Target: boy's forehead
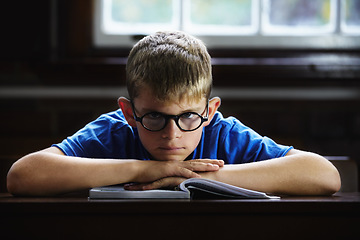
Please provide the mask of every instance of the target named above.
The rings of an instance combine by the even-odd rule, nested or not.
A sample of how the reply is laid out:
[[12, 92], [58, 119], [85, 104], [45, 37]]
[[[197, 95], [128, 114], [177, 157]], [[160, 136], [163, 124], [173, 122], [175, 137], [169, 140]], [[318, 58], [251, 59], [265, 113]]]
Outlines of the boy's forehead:
[[167, 111], [178, 110], [182, 111], [187, 110], [195, 110], [203, 108], [206, 101], [205, 97], [201, 99], [189, 99], [187, 96], [179, 100], [174, 99], [172, 100], [161, 101], [156, 98], [150, 91], [143, 89], [139, 92], [139, 95], [133, 100], [136, 105], [136, 109], [142, 111], [156, 111], [163, 112], [160, 110]]

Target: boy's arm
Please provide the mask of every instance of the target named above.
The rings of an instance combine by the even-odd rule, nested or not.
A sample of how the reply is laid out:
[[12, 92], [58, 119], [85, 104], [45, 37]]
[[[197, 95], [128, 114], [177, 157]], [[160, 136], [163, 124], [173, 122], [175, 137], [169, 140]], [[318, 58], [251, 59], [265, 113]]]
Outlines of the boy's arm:
[[37, 152], [28, 155], [15, 162], [9, 171], [7, 179], [7, 184], [9, 192], [15, 195], [53, 195], [95, 187], [100, 186], [118, 184], [128, 182], [150, 182], [155, 181], [161, 178], [172, 176], [179, 176], [187, 178], [196, 177], [201, 177], [195, 172], [208, 171], [216, 171], [223, 165], [223, 161], [204, 160], [185, 162], [171, 162], [128, 160], [102, 159], [96, 159], [73, 157], [65, 156], [57, 147], [50, 147], [50, 148]]
[[238, 186], [259, 191], [276, 194], [295, 195], [329, 195], [338, 191], [341, 186], [341, 182], [339, 174], [336, 168], [326, 159], [319, 155], [313, 153], [292, 149], [286, 156], [265, 161], [244, 164], [226, 165], [215, 173], [200, 173], [203, 177], [212, 179]]
[[[289, 151], [287, 155], [283, 157], [268, 160], [264, 161], [241, 164], [226, 165], [215, 172], [204, 172], [199, 174], [203, 177], [245, 188], [274, 194], [297, 195], [329, 195], [334, 193], [339, 190], [341, 183], [340, 177], [336, 168], [326, 159], [316, 154], [293, 149]], [[140, 189], [149, 189], [158, 188], [166, 186], [174, 186], [182, 182], [185, 178], [173, 177], [169, 177], [161, 179], [150, 184], [143, 184], [128, 187], [133, 190]]]

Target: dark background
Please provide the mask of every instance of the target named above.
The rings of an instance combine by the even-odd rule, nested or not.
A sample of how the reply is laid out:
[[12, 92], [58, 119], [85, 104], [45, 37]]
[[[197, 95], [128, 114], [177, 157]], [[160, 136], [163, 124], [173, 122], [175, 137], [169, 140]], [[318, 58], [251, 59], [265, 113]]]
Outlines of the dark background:
[[[92, 1], [84, 0], [68, 0], [56, 1], [38, 0], [36, 1], [5, 1], [1, 4], [0, 25], [0, 88], [18, 88], [30, 90], [34, 87], [46, 87], [78, 89], [82, 87], [123, 87], [125, 80], [125, 69], [124, 60], [131, 49], [100, 49], [92, 46]], [[360, 96], [357, 95], [343, 99], [330, 98], [317, 100], [309, 97], [276, 99], [260, 95], [254, 98], [224, 98], [220, 110], [226, 116], [235, 116], [262, 135], [266, 135], [283, 144], [329, 156], [348, 156], [358, 162], [360, 161]], [[331, 49], [246, 49], [229, 48], [225, 49], [208, 49], [214, 60], [213, 70], [214, 88], [229, 87], [261, 89], [268, 89], [270, 93], [272, 88], [287, 87], [291, 89], [314, 87], [321, 90], [329, 87], [360, 90], [360, 49], [347, 50]], [[17, 94], [13, 96], [0, 96], [0, 192], [5, 191], [6, 174], [12, 163], [25, 154], [45, 148], [60, 141], [103, 113], [117, 109], [116, 97], [58, 97], [54, 96], [40, 97]], [[231, 58], [231, 62], [223, 63], [223, 58]]]

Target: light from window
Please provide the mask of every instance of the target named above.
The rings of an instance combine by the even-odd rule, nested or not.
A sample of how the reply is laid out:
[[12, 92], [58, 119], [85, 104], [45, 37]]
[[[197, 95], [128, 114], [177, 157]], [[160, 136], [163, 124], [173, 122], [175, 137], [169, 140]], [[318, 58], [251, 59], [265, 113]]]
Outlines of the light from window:
[[258, 28], [257, 13], [258, 1], [246, 0], [228, 0], [224, 1], [214, 0], [184, 0], [183, 10], [184, 8], [183, 19], [183, 30], [184, 30], [190, 33], [195, 33], [199, 35], [203, 34], [220, 35], [247, 35], [256, 33]]
[[342, 12], [341, 27], [344, 33], [351, 34], [360, 34], [360, 1], [358, 0], [343, 0], [342, 3]]
[[263, 8], [263, 32], [267, 34], [298, 35], [318, 34], [330, 33], [335, 30], [335, 21], [336, 1], [334, 0], [280, 0], [265, 0]]
[[248, 47], [264, 47], [327, 48], [360, 48], [360, 0], [95, 0], [94, 42], [96, 46], [132, 46], [135, 41], [133, 35], [146, 35], [163, 30], [181, 30], [200, 37], [209, 47], [225, 47], [229, 46]]
[[179, 25], [179, 0], [130, 0], [103, 0], [103, 31], [108, 34], [139, 34], [143, 33], [148, 34], [159, 30], [160, 29], [178, 29]]
[[175, 29], [182, 30], [200, 35], [254, 35], [259, 33], [266, 35], [318, 35], [336, 32], [336, 18], [337, 8], [341, 7], [341, 31], [348, 33], [360, 33], [360, 0], [343, 0], [339, 6], [336, 0], [220, 0], [130, 0], [102, 0], [102, 28], [105, 34], [147, 34], [158, 30]]

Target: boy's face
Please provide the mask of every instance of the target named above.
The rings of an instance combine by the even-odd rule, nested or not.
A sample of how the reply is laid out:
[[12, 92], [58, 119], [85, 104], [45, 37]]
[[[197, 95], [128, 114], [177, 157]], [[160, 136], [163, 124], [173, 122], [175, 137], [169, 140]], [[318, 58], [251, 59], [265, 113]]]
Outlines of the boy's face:
[[[192, 153], [199, 143], [202, 133], [203, 127], [207, 125], [211, 119], [210, 119], [197, 129], [193, 131], [187, 132], [183, 131], [178, 127], [173, 119], [170, 119], [164, 129], [155, 132], [145, 129], [140, 122], [135, 122], [140, 138], [143, 145], [155, 160], [180, 161], [184, 160]], [[150, 91], [142, 90], [139, 96], [135, 99], [134, 104], [136, 115], [139, 117], [151, 112], [156, 112], [168, 115], [178, 115], [187, 112], [194, 112], [198, 113], [205, 118], [207, 112], [206, 109], [207, 103], [205, 98], [204, 98], [197, 102], [190, 102], [186, 101], [176, 102], [160, 102], [154, 99]]]

